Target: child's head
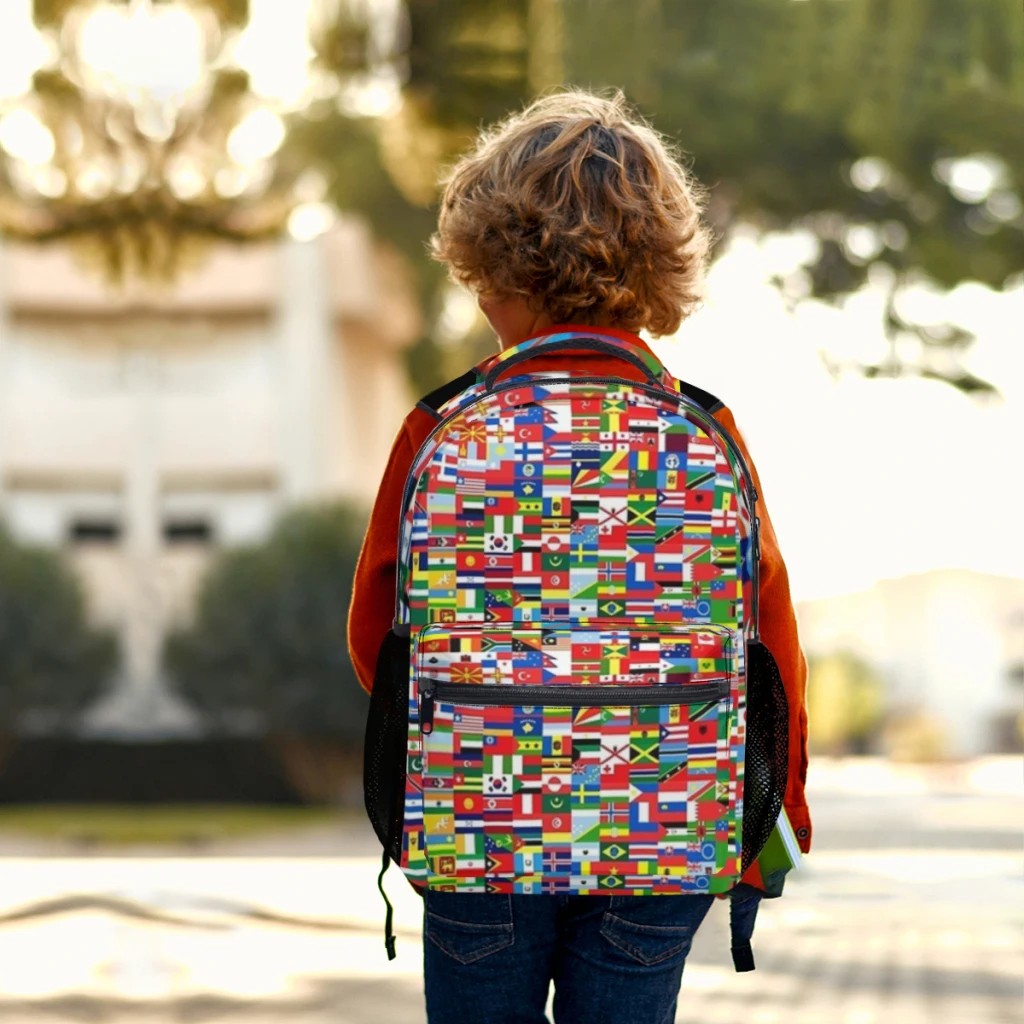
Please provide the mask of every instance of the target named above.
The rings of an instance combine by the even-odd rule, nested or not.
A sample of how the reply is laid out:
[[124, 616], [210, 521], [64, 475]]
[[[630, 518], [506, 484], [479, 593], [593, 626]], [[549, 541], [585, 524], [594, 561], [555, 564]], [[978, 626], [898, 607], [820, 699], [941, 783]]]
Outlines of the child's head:
[[435, 258], [447, 264], [454, 279], [476, 291], [483, 307], [516, 299], [552, 323], [602, 324], [663, 335], [672, 333], [699, 302], [710, 237], [701, 220], [703, 194], [663, 138], [629, 109], [620, 91], [608, 99], [574, 89], [546, 96], [482, 134], [476, 148], [457, 163], [448, 177], [432, 247]]

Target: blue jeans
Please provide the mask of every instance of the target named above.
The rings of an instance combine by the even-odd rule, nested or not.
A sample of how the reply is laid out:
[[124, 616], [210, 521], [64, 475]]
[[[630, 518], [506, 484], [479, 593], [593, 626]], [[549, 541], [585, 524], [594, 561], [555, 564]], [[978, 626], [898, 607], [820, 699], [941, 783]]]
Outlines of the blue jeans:
[[520, 895], [453, 893], [429, 890], [425, 894], [424, 937], [425, 996], [429, 1024], [546, 1024], [545, 1008], [550, 981], [555, 985], [553, 1008], [557, 1024], [673, 1024], [684, 962], [693, 936], [714, 901], [713, 895], [658, 896]]

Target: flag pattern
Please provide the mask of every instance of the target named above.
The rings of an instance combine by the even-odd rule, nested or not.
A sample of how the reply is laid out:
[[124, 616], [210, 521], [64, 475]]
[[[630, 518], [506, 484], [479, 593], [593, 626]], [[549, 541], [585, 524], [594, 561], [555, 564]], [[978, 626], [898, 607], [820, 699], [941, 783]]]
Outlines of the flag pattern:
[[[744, 640], [750, 627], [754, 525], [727, 437], [709, 415], [674, 391], [610, 379], [599, 382], [564, 374], [515, 376], [488, 393], [479, 385], [453, 400], [414, 463], [406, 495], [400, 547], [398, 620], [412, 635], [402, 869], [415, 881], [446, 890], [539, 893], [626, 892], [640, 894], [726, 891], [740, 876], [745, 705]], [[420, 681], [458, 685], [459, 699], [437, 699], [429, 731], [420, 730]], [[692, 699], [709, 683], [720, 683], [719, 699]], [[588, 706], [586, 687], [602, 687], [602, 699]], [[530, 686], [530, 704], [515, 693], [518, 686]], [[474, 687], [488, 699], [474, 704]]]

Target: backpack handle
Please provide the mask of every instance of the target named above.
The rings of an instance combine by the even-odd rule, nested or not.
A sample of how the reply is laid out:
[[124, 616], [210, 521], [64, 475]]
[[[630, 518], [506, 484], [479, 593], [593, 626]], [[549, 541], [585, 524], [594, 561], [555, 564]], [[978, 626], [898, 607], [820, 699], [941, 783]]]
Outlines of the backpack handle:
[[627, 362], [640, 370], [651, 384], [661, 387], [662, 383], [659, 372], [647, 362], [642, 352], [623, 342], [615, 342], [596, 337], [566, 337], [556, 340], [544, 340], [539, 346], [527, 342], [503, 353], [487, 373], [484, 383], [486, 391], [491, 391], [500, 376], [517, 364], [541, 354], [551, 352], [583, 349], [598, 352]]

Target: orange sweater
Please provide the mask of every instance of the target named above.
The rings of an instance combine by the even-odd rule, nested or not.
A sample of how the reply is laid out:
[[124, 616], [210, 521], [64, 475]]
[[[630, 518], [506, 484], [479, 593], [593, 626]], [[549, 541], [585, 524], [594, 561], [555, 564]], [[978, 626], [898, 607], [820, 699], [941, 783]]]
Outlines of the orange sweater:
[[[377, 495], [357, 565], [348, 621], [348, 641], [351, 658], [363, 688], [371, 690], [378, 651], [393, 620], [397, 574], [396, 565], [401, 498], [413, 458], [437, 421], [417, 407], [406, 418], [391, 451]], [[713, 414], [739, 445], [753, 476], [758, 496], [756, 512], [761, 522], [761, 551], [759, 593], [760, 634], [778, 663], [789, 703], [790, 735], [788, 783], [784, 804], [802, 851], [810, 851], [811, 824], [804, 791], [807, 765], [806, 663], [799, 643], [787, 572], [763, 497], [762, 485], [731, 412], [724, 407]], [[596, 375], [614, 375], [642, 381], [642, 374], [628, 363], [598, 353], [584, 352], [542, 354], [516, 368], [519, 373], [532, 369], [561, 370], [577, 369], [582, 359]], [[618, 333], [625, 339], [650, 351], [638, 335], [601, 329], [607, 333]]]

